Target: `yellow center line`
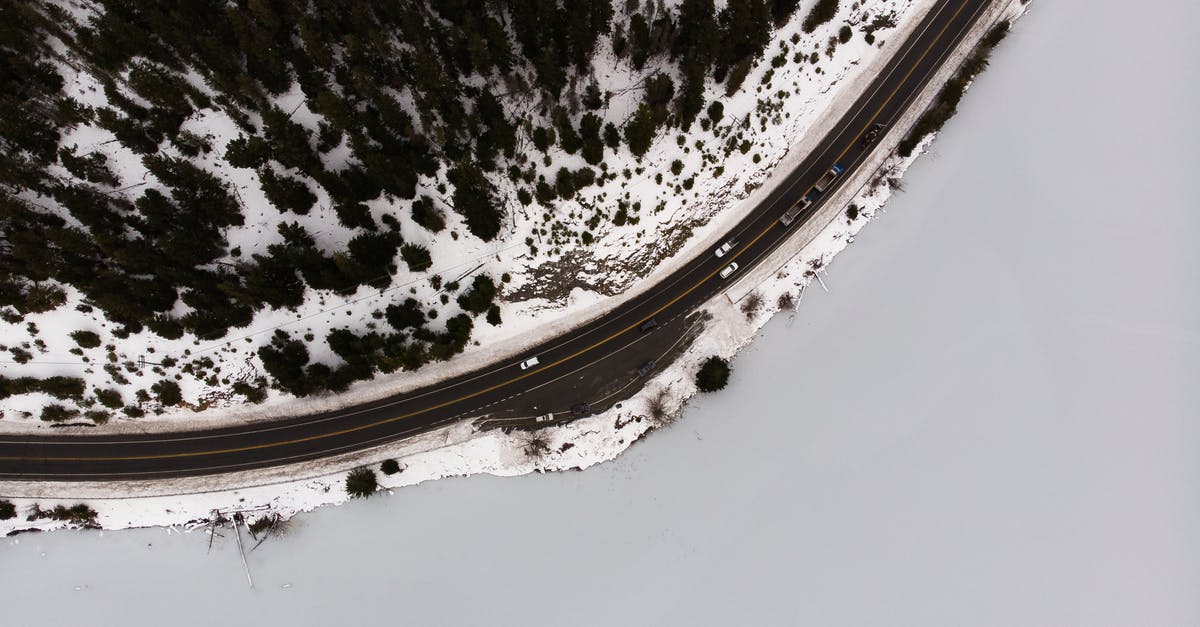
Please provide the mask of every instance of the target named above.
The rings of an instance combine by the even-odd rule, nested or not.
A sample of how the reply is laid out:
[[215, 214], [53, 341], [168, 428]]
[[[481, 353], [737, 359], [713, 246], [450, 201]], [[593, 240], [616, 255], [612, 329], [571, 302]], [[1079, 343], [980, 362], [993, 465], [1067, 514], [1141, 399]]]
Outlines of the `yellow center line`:
[[[286, 446], [340, 436], [381, 426], [456, 404], [499, 389], [571, 360], [595, 349], [632, 330], [640, 324], [640, 320], [570, 355], [515, 377], [480, 390], [425, 408], [360, 425], [329, 432], [274, 442], [213, 450], [162, 454], [102, 457], [46, 457], [45, 461], [135, 461], [195, 457], [236, 453]], [[964, 0], [894, 89], [877, 109], [860, 132], [854, 136], [856, 141], [869, 127], [891, 101], [966, 6], [969, 0]], [[684, 291], [651, 313], [646, 319], [656, 316], [712, 279], [722, 268], [718, 268]], [[728, 258], [731, 262], [751, 247], [775, 227], [777, 222], [773, 223]], [[841, 160], [854, 144], [852, 142], [834, 159], [835, 163]], [[27, 459], [13, 456], [0, 456], [0, 460], [10, 461]], [[801, 197], [813, 190], [810, 186]]]

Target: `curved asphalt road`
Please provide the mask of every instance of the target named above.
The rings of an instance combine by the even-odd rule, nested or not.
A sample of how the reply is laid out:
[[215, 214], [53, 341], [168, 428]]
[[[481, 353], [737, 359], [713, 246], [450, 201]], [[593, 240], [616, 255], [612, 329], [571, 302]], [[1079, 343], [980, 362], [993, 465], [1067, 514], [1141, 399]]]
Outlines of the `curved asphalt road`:
[[[750, 212], [728, 236], [740, 243], [721, 260], [708, 250], [640, 297], [591, 324], [549, 341], [528, 354], [540, 356], [539, 368], [521, 372], [512, 362], [478, 371], [435, 386], [346, 409], [271, 423], [191, 432], [127, 435], [0, 436], [0, 480], [98, 480], [199, 475], [266, 467], [330, 456], [394, 441], [481, 413], [479, 409], [598, 361], [638, 336], [638, 325], [652, 317], [664, 321], [690, 312], [728, 285], [716, 273], [735, 259], [743, 271], [774, 250], [821, 203], [820, 199], [789, 228], [777, 221], [835, 162], [852, 172], [864, 159], [871, 146], [862, 146], [861, 137], [875, 123], [890, 124], [901, 116], [909, 104], [986, 7], [990, 0], [940, 0], [859, 100], [814, 150], [766, 200]], [[563, 399], [556, 411], [564, 411], [577, 400]]]

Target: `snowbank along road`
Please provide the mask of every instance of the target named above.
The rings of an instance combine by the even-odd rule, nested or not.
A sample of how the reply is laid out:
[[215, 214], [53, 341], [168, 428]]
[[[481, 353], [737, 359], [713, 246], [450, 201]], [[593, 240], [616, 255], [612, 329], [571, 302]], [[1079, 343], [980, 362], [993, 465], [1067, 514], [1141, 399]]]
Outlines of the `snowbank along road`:
[[[639, 328], [652, 319], [661, 323], [689, 313], [726, 288], [740, 274], [783, 244], [797, 224], [809, 218], [825, 197], [862, 162], [875, 145], [868, 138], [877, 124], [888, 126], [898, 119], [987, 7], [991, 0], [943, 0], [935, 5], [849, 111], [781, 184], [722, 240], [737, 243], [719, 258], [708, 250], [646, 292], [645, 296], [590, 324], [538, 346], [513, 363], [500, 364], [423, 389], [335, 411], [264, 424], [222, 428], [198, 432], [100, 436], [6, 436], [0, 443], [0, 478], [7, 480], [60, 481], [150, 478], [218, 473], [279, 465], [350, 452], [394, 441], [481, 413], [480, 409], [603, 360], [647, 331]], [[814, 187], [834, 166], [842, 172], [819, 192]], [[779, 218], [806, 198], [810, 199], [786, 226]], [[562, 407], [548, 407], [542, 411], [567, 412], [578, 399], [561, 399]], [[537, 355], [538, 364], [523, 370], [517, 362]]]

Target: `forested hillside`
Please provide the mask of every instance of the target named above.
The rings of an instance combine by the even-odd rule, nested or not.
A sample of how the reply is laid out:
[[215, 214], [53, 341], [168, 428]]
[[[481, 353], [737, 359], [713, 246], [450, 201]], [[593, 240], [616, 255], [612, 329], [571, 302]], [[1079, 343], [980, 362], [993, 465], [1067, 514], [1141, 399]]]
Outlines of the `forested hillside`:
[[[255, 340], [263, 372], [236, 378], [189, 352], [143, 357], [165, 376], [177, 364], [198, 380], [224, 383], [249, 400], [263, 399], [268, 383], [295, 395], [344, 390], [354, 381], [450, 358], [466, 347], [479, 323], [502, 324], [495, 299], [510, 277], [477, 273], [458, 282], [429, 272], [463, 260], [438, 257], [438, 246], [501, 241], [516, 212], [546, 209], [545, 226], [522, 246], [560, 251], [589, 244], [599, 223], [638, 224], [636, 197], [605, 198], [579, 231], [559, 232], [548, 207], [624, 175], [607, 164], [617, 154], [636, 163], [669, 128], [685, 146], [685, 134], [722, 120], [721, 94], [735, 95], [771, 41], [773, 29], [791, 19], [801, 0], [691, 0], [681, 2], [566, 0], [411, 0], [398, 2], [150, 0], [78, 2], [0, 0], [0, 186], [0, 314], [10, 326], [31, 325], [28, 316], [70, 307], [104, 327], [74, 331], [72, 354], [110, 374], [113, 388], [86, 390], [81, 378], [15, 376], [12, 368], [0, 379], [0, 397], [40, 391], [67, 402], [41, 417], [61, 421], [81, 414], [101, 423], [116, 409], [135, 416], [152, 396], [163, 407], [181, 402], [177, 374], [133, 395], [121, 392], [132, 357], [109, 343], [138, 334], [205, 345], [234, 337], [267, 311], [295, 320], [305, 305], [363, 289], [396, 291], [365, 328], [325, 328], [333, 360], [314, 360], [309, 338], [282, 327]], [[634, 104], [623, 113], [609, 107], [619, 97], [597, 73], [596, 55], [638, 77]], [[809, 32], [838, 13], [837, 0], [807, 4], [803, 31]], [[37, 341], [1, 347], [17, 363], [34, 361]], [[866, 32], [892, 25], [859, 14]], [[808, 64], [809, 51], [797, 52], [790, 62]], [[424, 277], [420, 290], [406, 282], [411, 276]], [[740, 143], [727, 137], [726, 155]]]

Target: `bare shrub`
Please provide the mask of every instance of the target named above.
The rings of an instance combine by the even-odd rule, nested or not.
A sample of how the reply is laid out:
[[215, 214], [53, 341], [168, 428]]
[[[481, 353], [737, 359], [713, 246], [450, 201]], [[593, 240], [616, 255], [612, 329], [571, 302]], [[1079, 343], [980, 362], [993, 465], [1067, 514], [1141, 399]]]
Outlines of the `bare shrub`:
[[790, 311], [794, 310], [796, 306], [795, 297], [792, 292], [788, 291], [780, 295], [778, 299], [778, 306], [781, 311]]
[[659, 426], [664, 426], [673, 422], [676, 416], [669, 411], [668, 405], [669, 397], [666, 387], [660, 387], [647, 397], [646, 403], [648, 412], [652, 421]]
[[539, 461], [546, 458], [550, 452], [549, 440], [543, 430], [523, 432], [520, 437], [521, 448], [528, 458], [535, 461]]
[[753, 317], [761, 308], [763, 304], [763, 297], [756, 291], [746, 296], [741, 305], [741, 310], [745, 315], [747, 319], [753, 318]]

